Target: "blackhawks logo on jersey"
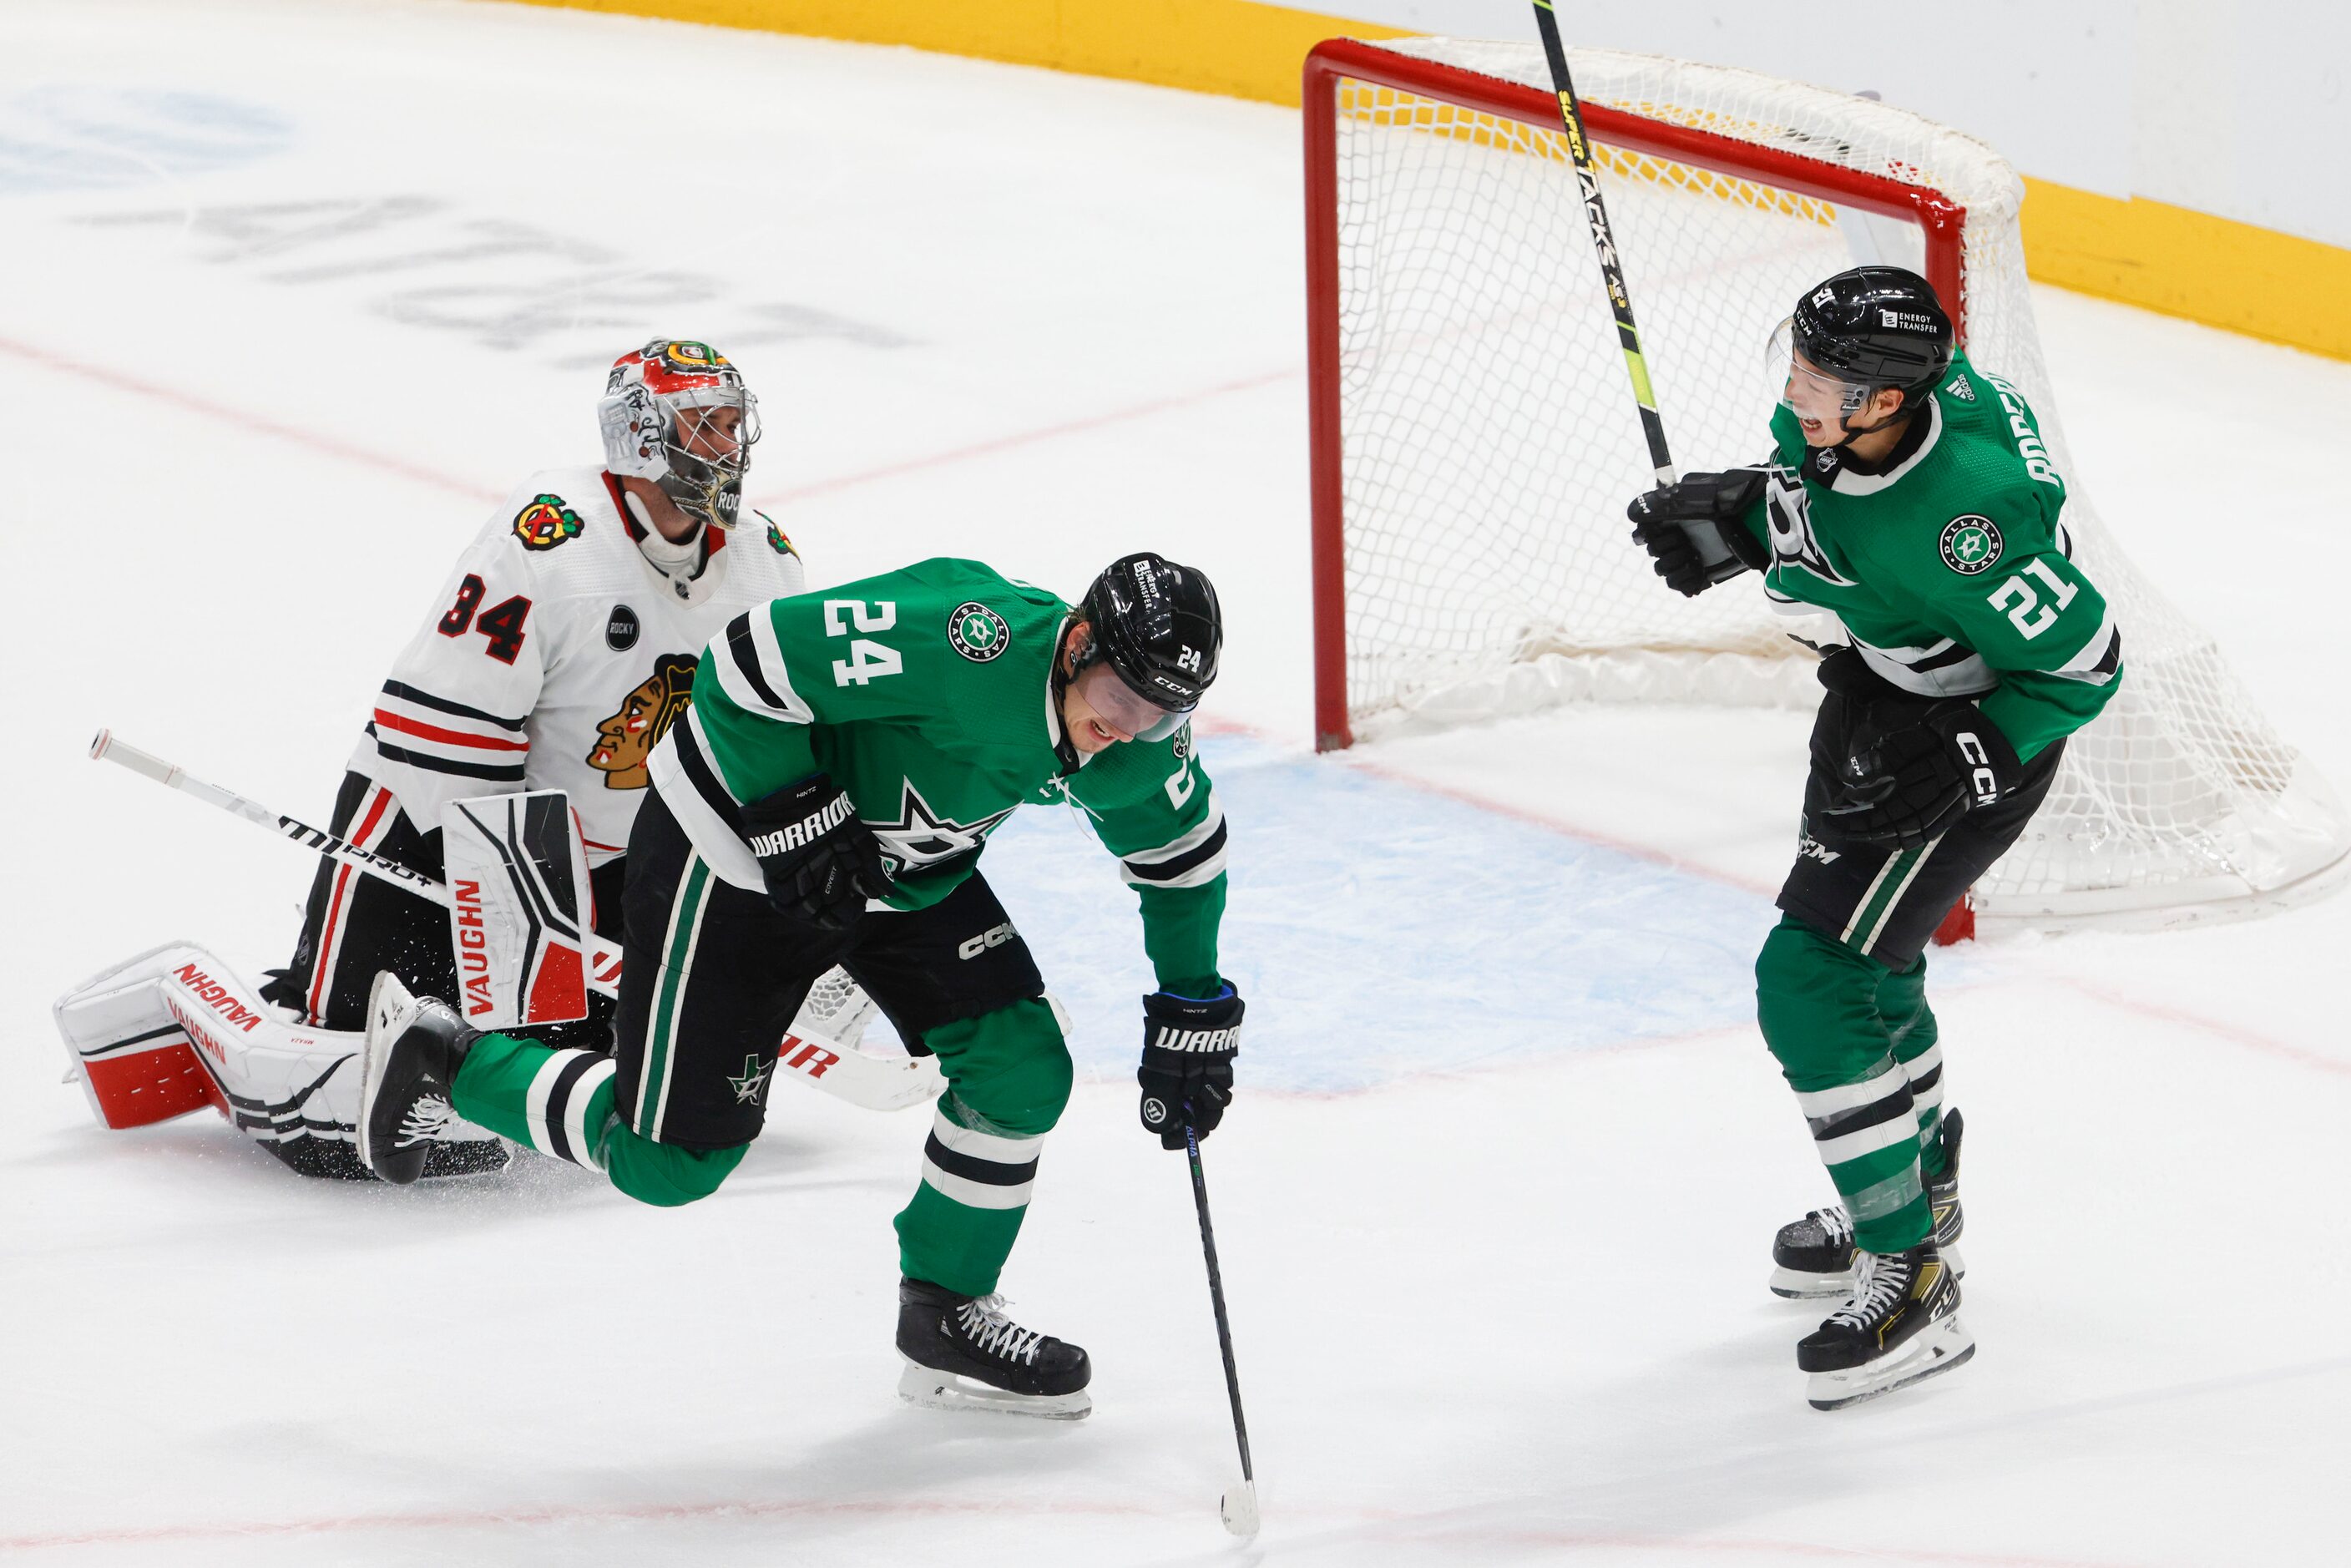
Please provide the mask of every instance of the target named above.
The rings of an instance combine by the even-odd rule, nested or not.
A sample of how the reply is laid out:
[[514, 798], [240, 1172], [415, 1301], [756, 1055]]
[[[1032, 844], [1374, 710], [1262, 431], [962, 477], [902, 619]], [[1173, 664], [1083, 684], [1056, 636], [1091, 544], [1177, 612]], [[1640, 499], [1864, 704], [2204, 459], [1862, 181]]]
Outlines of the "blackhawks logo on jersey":
[[991, 661], [1002, 654], [1008, 641], [1008, 627], [1002, 616], [978, 601], [965, 601], [951, 612], [948, 628], [949, 641], [956, 652], [969, 661], [983, 663]]
[[1950, 569], [1963, 575], [1974, 576], [1987, 570], [1999, 559], [2004, 542], [1997, 527], [1988, 517], [1970, 514], [1955, 517], [1942, 532], [1940, 545], [1942, 558]]
[[618, 711], [598, 722], [598, 739], [586, 758], [589, 765], [605, 774], [605, 787], [613, 789], [642, 789], [649, 785], [648, 758], [654, 746], [689, 706], [697, 658], [691, 653], [660, 654], [652, 675], [627, 695]]
[[526, 549], [535, 551], [549, 550], [577, 536], [582, 529], [581, 520], [557, 495], [544, 494], [538, 496], [517, 514], [512, 530]]
[[766, 526], [766, 538], [772, 549], [778, 554], [789, 556], [797, 555], [797, 551], [789, 538], [774, 520], [762, 512], [754, 513]]

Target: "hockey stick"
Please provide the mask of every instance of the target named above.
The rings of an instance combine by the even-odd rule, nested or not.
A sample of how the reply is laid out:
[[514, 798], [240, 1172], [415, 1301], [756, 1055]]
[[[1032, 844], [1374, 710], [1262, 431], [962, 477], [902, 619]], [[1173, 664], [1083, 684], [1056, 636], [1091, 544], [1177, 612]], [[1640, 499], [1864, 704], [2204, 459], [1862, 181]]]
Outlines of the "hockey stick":
[[[449, 907], [453, 896], [444, 883], [229, 790], [192, 777], [177, 766], [111, 737], [110, 730], [101, 729], [91, 744], [90, 758], [110, 761], [302, 845], [396, 884], [417, 895]], [[937, 1086], [923, 1058], [909, 1056], [903, 1063], [818, 1037], [786, 1034], [778, 1059], [779, 1075], [811, 1083], [837, 1098], [868, 1110], [894, 1111], [935, 1097]], [[614, 990], [622, 967], [622, 949], [592, 933], [585, 933], [592, 986], [609, 994]]]
[[1259, 1532], [1259, 1520], [1251, 1458], [1226, 1304], [1213, 1232], [1196, 1132], [1187, 1124], [1186, 1131], [1190, 1173], [1241, 1469], [1240, 1486], [1220, 1498], [1220, 1513], [1228, 1531], [1247, 1538]]
[[[1656, 485], [1661, 488], [1675, 485], [1677, 477], [1623, 272], [1622, 264], [1605, 209], [1552, 0], [1532, 0], [1549, 68], [1560, 106], [1562, 125], [1640, 417]], [[1685, 526], [1681, 528], [1710, 576], [1727, 567], [1737, 571], [1735, 553], [1713, 528]]]
[[1657, 485], [1671, 486], [1676, 478], [1660, 413], [1657, 408], [1613, 234], [1606, 214], [1552, 0], [1532, 0], [1560, 109], [1570, 156], [1576, 173], [1605, 288], [1608, 293]]

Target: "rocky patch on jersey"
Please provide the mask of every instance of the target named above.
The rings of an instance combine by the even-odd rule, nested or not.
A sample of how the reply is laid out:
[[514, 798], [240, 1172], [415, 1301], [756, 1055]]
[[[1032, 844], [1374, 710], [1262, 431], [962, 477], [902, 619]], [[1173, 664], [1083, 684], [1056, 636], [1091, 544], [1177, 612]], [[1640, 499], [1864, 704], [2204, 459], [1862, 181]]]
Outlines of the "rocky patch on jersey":
[[549, 550], [579, 535], [583, 526], [580, 518], [556, 495], [541, 494], [517, 514], [512, 529], [526, 549], [537, 551]]
[[649, 786], [648, 756], [667, 730], [690, 706], [696, 655], [674, 653], [658, 656], [653, 674], [627, 695], [617, 712], [599, 721], [597, 742], [585, 758], [590, 766], [604, 773], [606, 789], [640, 789]]
[[952, 646], [963, 658], [978, 663], [989, 662], [1002, 654], [1008, 641], [1008, 626], [1002, 617], [991, 609], [977, 601], [966, 601], [951, 612], [947, 632]]
[[2004, 544], [1997, 526], [1987, 517], [1970, 514], [1955, 517], [1943, 531], [1940, 541], [1941, 557], [1951, 570], [1971, 577], [1986, 570], [1999, 559]]
[[902, 809], [896, 822], [866, 821], [882, 846], [885, 872], [893, 878], [977, 851], [992, 830], [1011, 815], [1012, 807], [969, 823], [958, 822], [935, 812], [910, 780], [902, 780]]

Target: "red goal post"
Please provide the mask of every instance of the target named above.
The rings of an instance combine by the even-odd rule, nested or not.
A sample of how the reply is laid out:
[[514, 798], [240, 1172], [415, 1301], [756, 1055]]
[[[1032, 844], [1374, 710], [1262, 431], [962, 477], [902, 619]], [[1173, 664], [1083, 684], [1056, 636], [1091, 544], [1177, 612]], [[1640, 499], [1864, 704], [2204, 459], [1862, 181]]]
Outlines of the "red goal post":
[[[1303, 69], [1312, 577], [1316, 749], [1345, 748], [1354, 739], [1348, 716], [1339, 357], [1341, 308], [1336, 136], [1343, 81], [1401, 91], [1562, 136], [1556, 94], [1533, 87], [1462, 70], [1348, 39], [1332, 39], [1311, 50]], [[1962, 276], [1966, 209], [1938, 191], [1587, 100], [1581, 107], [1585, 131], [1596, 147], [1643, 154], [1823, 202], [1916, 224], [1924, 239], [1926, 277], [1950, 308], [1963, 344], [1966, 331]], [[1562, 273], [1576, 286], [1599, 288], [1589, 252], [1560, 256]], [[1636, 417], [1628, 395], [1624, 418]]]

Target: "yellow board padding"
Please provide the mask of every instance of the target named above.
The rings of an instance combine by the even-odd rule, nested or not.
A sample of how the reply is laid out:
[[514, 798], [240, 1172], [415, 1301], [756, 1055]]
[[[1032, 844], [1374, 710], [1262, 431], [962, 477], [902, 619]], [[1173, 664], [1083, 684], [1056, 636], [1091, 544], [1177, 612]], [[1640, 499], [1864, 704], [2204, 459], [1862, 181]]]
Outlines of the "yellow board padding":
[[[1248, 0], [517, 0], [523, 3], [877, 44], [887, 44], [1167, 86], [1287, 106], [1300, 103], [1301, 62], [1314, 44], [1336, 36], [1374, 40], [1408, 36], [1397, 29]], [[2332, 356], [2351, 359], [2351, 251], [2147, 199], [2121, 200], [2029, 178], [2022, 220], [2029, 274], [2036, 279]]]
[[2351, 251], [2147, 199], [2119, 200], [2028, 177], [2022, 220], [2029, 273], [2035, 279], [2338, 358], [2351, 359]]
[[1337, 36], [1375, 40], [1408, 36], [1400, 30], [1245, 0], [518, 0], [525, 3], [871, 43], [881, 43], [1155, 84], [1292, 107], [1300, 104], [1302, 61], [1314, 44]]

